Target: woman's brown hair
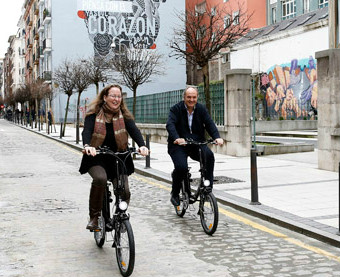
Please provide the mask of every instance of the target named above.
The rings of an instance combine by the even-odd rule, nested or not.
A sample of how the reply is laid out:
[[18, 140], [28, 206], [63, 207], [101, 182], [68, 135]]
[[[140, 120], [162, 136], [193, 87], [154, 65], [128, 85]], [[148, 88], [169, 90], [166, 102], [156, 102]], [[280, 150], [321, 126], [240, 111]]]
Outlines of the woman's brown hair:
[[117, 88], [120, 90], [121, 94], [121, 101], [120, 108], [125, 119], [134, 119], [133, 116], [128, 109], [124, 101], [123, 96], [122, 90], [121, 86], [120, 86], [116, 84], [113, 84], [106, 86], [99, 94], [90, 104], [89, 106], [89, 110], [86, 114], [86, 116], [94, 113], [97, 114], [103, 105], [104, 103], [104, 96], [107, 96], [111, 88]]

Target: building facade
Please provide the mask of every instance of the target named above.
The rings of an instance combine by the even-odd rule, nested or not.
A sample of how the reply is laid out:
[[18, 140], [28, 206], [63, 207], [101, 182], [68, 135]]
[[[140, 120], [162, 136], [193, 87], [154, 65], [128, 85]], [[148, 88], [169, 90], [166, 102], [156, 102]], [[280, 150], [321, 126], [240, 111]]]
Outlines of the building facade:
[[233, 46], [233, 50], [230, 57], [231, 63], [231, 69], [242, 68], [252, 69], [253, 74], [257, 76], [257, 88], [262, 96], [263, 101], [262, 105], [263, 109], [260, 118], [292, 119], [303, 119], [307, 118], [310, 111], [317, 110], [317, 97], [318, 95], [315, 53], [329, 48], [328, 9], [327, 5], [325, 7], [275, 23], [266, 27], [254, 30], [245, 37], [240, 40], [238, 44]]
[[302, 15], [328, 6], [328, 0], [267, 0], [267, 25], [278, 23], [282, 21]]
[[[177, 23], [174, 15], [175, 10], [184, 11], [186, 3], [182, 0], [119, 0], [115, 1], [105, 0], [25, 0], [23, 5], [22, 20], [19, 28], [24, 36], [24, 49], [20, 47], [20, 53], [24, 55], [24, 70], [19, 63], [15, 68], [21, 68], [20, 73], [24, 72], [25, 82], [30, 83], [39, 78], [50, 84], [55, 96], [52, 102], [55, 119], [60, 122], [65, 112], [66, 96], [53, 82], [53, 72], [65, 59], [72, 60], [87, 59], [95, 55], [107, 57], [113, 54], [113, 48], [118, 47], [119, 43], [131, 47], [137, 47], [142, 41], [149, 51], [156, 51], [164, 56], [164, 74], [138, 87], [138, 94], [144, 94], [181, 89], [185, 86], [185, 63], [169, 57], [170, 51], [168, 44], [170, 33]], [[88, 102], [96, 96], [95, 86], [90, 86], [82, 95], [82, 104], [86, 98]], [[72, 95], [70, 104], [69, 119], [74, 121], [77, 95]], [[8, 55], [11, 57], [13, 49], [11, 45]], [[124, 86], [124, 90], [128, 95], [132, 93]], [[19, 56], [15, 52], [16, 63]]]
[[[216, 10], [216, 9], [220, 10], [224, 17], [225, 25], [229, 22], [234, 22], [234, 19], [238, 17], [240, 13], [247, 17], [251, 16], [247, 26], [251, 29], [260, 28], [266, 25], [266, 0], [258, 0], [256, 1], [248, 0], [186, 0], [186, 10], [190, 12], [194, 11], [199, 12], [206, 12], [207, 9]], [[209, 70], [210, 80], [222, 80], [227, 70], [230, 69], [230, 49], [223, 49], [220, 54], [209, 62]], [[203, 76], [201, 68], [187, 62], [187, 83], [190, 84], [197, 85], [203, 82]], [[190, 25], [190, 22], [186, 23]]]

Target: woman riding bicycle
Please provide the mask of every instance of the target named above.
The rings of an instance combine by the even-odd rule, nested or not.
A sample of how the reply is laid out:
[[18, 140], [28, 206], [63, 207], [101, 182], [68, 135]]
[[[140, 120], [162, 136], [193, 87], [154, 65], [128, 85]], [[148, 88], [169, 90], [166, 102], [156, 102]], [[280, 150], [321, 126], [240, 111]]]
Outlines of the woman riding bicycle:
[[[110, 85], [105, 87], [91, 104], [85, 118], [84, 128], [82, 134], [84, 149], [84, 153], [79, 170], [81, 174], [89, 173], [93, 180], [92, 181], [89, 200], [89, 210], [90, 220], [86, 228], [90, 230], [101, 230], [98, 226], [98, 217], [101, 212], [105, 187], [108, 179], [114, 180], [114, 174], [112, 165], [114, 161], [114, 157], [107, 155], [96, 155], [96, 148], [103, 146], [110, 148], [114, 152], [127, 150], [128, 144], [128, 134], [138, 145], [140, 154], [144, 156], [148, 155], [149, 151], [145, 144], [140, 131], [136, 126], [132, 115], [128, 110], [124, 102], [122, 94], [122, 88], [118, 85]], [[134, 173], [134, 166], [131, 156], [126, 159], [127, 175]], [[130, 196], [129, 188], [126, 175], [124, 195], [121, 196], [124, 201], [129, 202]]]

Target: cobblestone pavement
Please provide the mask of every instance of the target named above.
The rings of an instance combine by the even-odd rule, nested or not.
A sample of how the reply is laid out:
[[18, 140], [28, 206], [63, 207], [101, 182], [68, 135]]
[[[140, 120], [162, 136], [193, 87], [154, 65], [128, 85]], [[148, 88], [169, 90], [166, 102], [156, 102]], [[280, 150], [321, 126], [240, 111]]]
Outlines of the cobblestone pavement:
[[[91, 179], [86, 175], [81, 176], [78, 172], [81, 156], [78, 152], [60, 144], [0, 120], [0, 205], [1, 209], [0, 222], [0, 276], [83, 276], [120, 276], [113, 250], [107, 242], [102, 249], [97, 248], [93, 239], [93, 235], [85, 230], [87, 218], [89, 188]], [[220, 205], [220, 219], [217, 231], [213, 237], [207, 236], [203, 231], [195, 211], [191, 212], [183, 218], [177, 217], [169, 201], [169, 188], [167, 184], [135, 174], [129, 178], [132, 195], [131, 204], [129, 210], [136, 243], [136, 260], [135, 269], [132, 276], [190, 276], [230, 276], [244, 277], [273, 276], [277, 277], [304, 276], [326, 277], [340, 276], [340, 249], [331, 246], [265, 222]]]

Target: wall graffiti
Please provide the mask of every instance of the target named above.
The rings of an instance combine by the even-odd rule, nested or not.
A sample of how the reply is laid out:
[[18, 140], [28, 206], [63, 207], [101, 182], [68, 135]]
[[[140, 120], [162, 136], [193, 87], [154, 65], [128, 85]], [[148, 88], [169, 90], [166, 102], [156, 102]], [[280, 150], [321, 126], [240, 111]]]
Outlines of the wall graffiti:
[[311, 115], [310, 110], [315, 114], [317, 113], [317, 79], [316, 62], [311, 55], [308, 59], [300, 59], [302, 60], [293, 59], [290, 64], [275, 65], [267, 71], [267, 73], [262, 74], [260, 79], [261, 91], [265, 96], [264, 106], [265, 112], [265, 117], [288, 119], [303, 119], [307, 118]]
[[92, 0], [78, 0], [78, 17], [84, 20], [90, 39], [94, 46], [95, 55], [106, 56], [120, 50], [121, 47], [134, 48], [155, 49], [160, 26], [160, 18], [158, 10], [161, 4], [166, 2], [166, 0], [102, 0], [90, 1]]

